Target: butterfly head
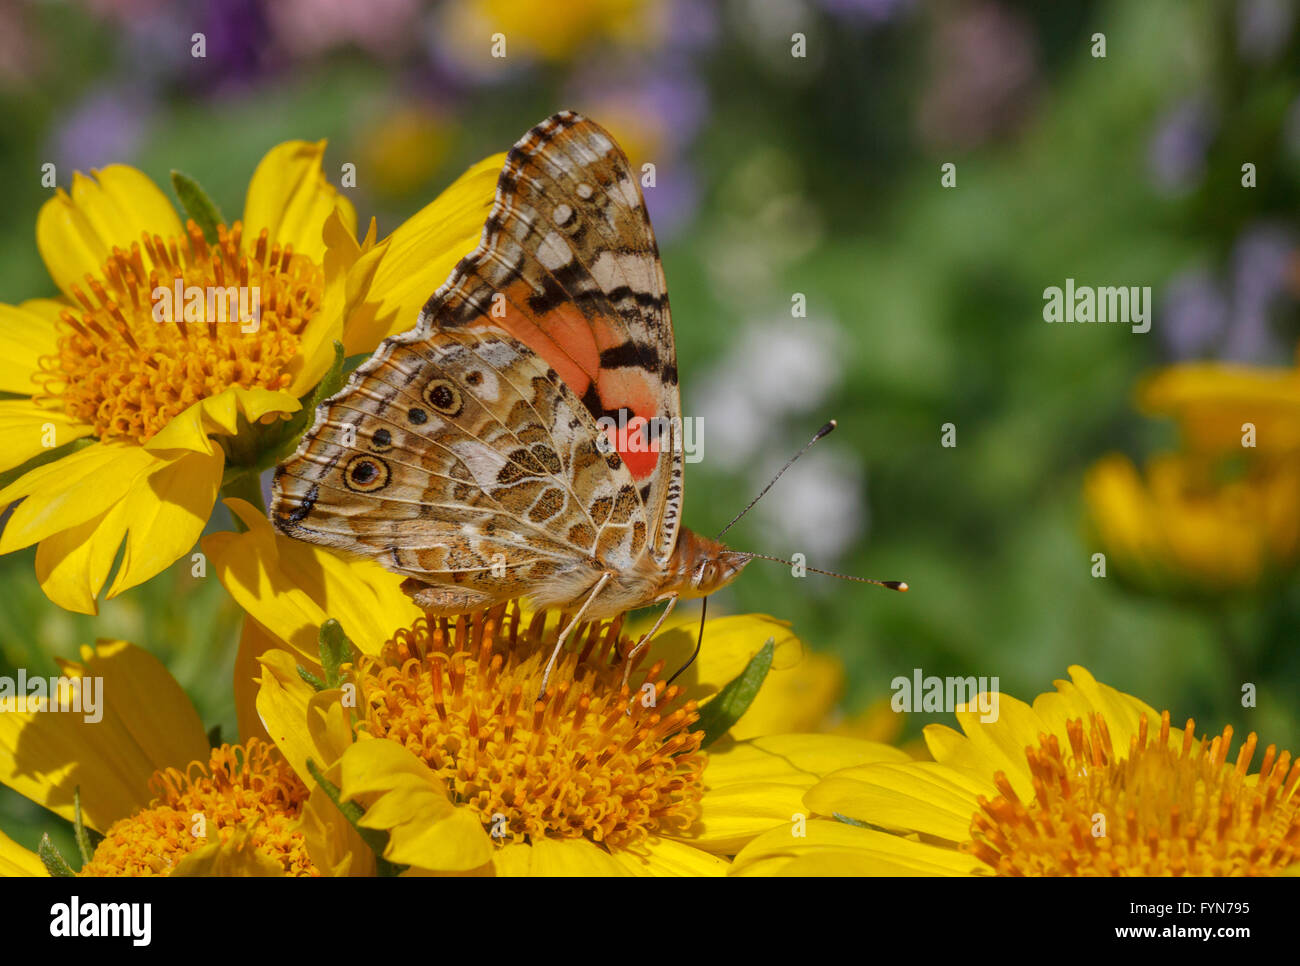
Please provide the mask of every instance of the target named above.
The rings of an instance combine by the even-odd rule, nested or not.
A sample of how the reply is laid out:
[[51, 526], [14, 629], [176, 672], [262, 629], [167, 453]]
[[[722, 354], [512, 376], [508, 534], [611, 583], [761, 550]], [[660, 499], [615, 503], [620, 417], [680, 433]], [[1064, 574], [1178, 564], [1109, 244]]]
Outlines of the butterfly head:
[[675, 590], [684, 598], [704, 597], [730, 583], [753, 558], [751, 554], [731, 550], [721, 543], [682, 527], [679, 534], [673, 564], [670, 568]]

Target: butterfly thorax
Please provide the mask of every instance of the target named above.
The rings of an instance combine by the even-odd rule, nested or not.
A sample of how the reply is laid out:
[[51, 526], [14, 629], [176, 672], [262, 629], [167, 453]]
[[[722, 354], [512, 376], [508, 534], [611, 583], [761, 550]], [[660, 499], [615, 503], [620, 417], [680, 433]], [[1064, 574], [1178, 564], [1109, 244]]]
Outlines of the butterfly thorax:
[[720, 542], [696, 533], [683, 526], [679, 531], [674, 551], [667, 562], [660, 593], [677, 593], [683, 598], [693, 598], [705, 596], [730, 583], [753, 558], [748, 554], [729, 549]]

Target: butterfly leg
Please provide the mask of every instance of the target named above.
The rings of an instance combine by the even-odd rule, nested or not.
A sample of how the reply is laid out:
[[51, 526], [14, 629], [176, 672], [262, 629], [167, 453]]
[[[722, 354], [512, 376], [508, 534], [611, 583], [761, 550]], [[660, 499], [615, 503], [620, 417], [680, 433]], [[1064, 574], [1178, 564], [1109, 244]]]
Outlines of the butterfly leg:
[[581, 621], [588, 608], [603, 587], [614, 575], [610, 572], [605, 572], [601, 577], [575, 616], [562, 631], [558, 638], [557, 643], [547, 664], [538, 696], [538, 700], [543, 699], [546, 694], [548, 682], [559, 655], [569, 635]]
[[679, 597], [678, 593], [671, 593], [655, 600], [658, 602], [667, 599], [667, 605], [656, 622], [629, 652], [626, 659], [622, 685], [627, 686], [631, 669], [636, 658], [654, 635], [660, 628], [673, 609]]

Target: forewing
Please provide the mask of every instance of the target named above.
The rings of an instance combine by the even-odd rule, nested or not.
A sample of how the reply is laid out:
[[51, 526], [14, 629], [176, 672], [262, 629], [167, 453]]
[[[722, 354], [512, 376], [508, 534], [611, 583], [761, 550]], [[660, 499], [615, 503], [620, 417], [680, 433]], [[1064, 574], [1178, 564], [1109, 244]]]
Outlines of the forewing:
[[543, 357], [585, 406], [632, 474], [650, 531], [648, 552], [661, 567], [673, 550], [680, 519], [683, 479], [680, 410], [674, 340], [665, 279], [640, 187], [622, 151], [601, 127], [572, 112], [561, 112], [531, 130], [510, 152], [498, 183], [496, 199], [478, 248], [465, 258], [425, 306], [414, 334], [423, 336], [481, 326], [503, 328]]

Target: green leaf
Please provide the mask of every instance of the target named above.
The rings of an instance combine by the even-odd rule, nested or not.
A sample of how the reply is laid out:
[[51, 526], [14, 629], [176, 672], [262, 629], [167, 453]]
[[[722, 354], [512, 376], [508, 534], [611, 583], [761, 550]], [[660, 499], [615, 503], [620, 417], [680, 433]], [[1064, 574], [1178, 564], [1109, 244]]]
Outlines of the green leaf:
[[706, 747], [726, 733], [741, 717], [749, 707], [756, 696], [771, 667], [775, 648], [775, 639], [771, 636], [739, 675], [725, 686], [712, 700], [701, 709], [700, 718], [696, 727], [706, 732], [702, 746]]
[[195, 180], [177, 170], [171, 170], [171, 179], [176, 195], [185, 211], [197, 224], [209, 244], [215, 244], [218, 240], [217, 226], [225, 222], [218, 207]]
[[83, 864], [90, 861], [99, 843], [103, 841], [103, 836], [84, 825], [82, 814], [79, 785], [74, 790], [74, 835]]
[[313, 759], [308, 758], [306, 764], [309, 772], [336, 807], [376, 856], [378, 876], [396, 876], [407, 867], [390, 862], [382, 856], [389, 842], [389, 834], [385, 830], [364, 828], [359, 825], [360, 820], [364, 815], [364, 811], [356, 802], [342, 802], [339, 788], [325, 778], [322, 771]]
[[75, 877], [75, 872], [55, 847], [47, 834], [44, 834], [38, 846], [38, 855], [51, 877]]
[[323, 691], [328, 687], [325, 681], [301, 665], [297, 665], [296, 670], [300, 678], [307, 683], [317, 692]]
[[354, 661], [355, 655], [353, 646], [337, 620], [331, 618], [321, 626], [319, 634], [319, 644], [321, 661], [325, 674], [325, 684], [331, 688], [341, 687], [342, 682], [341, 665]]

